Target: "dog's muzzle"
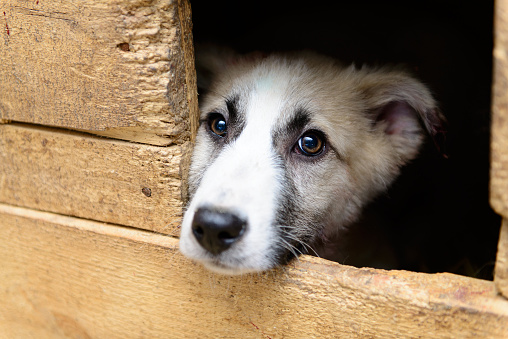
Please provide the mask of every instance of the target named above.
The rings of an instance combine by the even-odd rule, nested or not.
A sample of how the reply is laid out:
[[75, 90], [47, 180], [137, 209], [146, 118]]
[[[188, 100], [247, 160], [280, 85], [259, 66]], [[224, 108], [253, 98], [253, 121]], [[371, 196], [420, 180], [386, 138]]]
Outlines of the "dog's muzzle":
[[200, 245], [212, 254], [216, 255], [224, 251], [240, 239], [244, 233], [247, 224], [246, 221], [240, 218], [236, 214], [225, 211], [219, 211], [209, 208], [199, 208], [194, 215], [192, 223], [192, 233]]

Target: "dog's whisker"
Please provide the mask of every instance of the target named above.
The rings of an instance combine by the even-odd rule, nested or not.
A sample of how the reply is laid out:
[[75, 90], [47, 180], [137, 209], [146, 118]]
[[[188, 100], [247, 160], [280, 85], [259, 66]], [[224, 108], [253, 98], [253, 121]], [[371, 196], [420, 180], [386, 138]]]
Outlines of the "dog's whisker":
[[278, 227], [284, 230], [287, 229], [296, 229], [299, 227], [287, 225], [278, 225]]
[[173, 236], [177, 234], [180, 230], [182, 221], [183, 221], [183, 216], [180, 216], [180, 217], [170, 222], [164, 226], [161, 230], [163, 232], [171, 228], [175, 228], [167, 235]]
[[301, 253], [298, 249], [283, 239], [280, 239], [278, 240], [281, 245], [288, 250], [297, 258], [298, 258], [298, 254], [295, 251], [295, 250]]
[[299, 262], [299, 257], [295, 250], [297, 251], [301, 254], [303, 254], [302, 252], [297, 249], [299, 248], [297, 248], [282, 238], [278, 239], [278, 240], [281, 244], [281, 245], [292, 253], [297, 259]]
[[[316, 255], [314, 256], [320, 257], [316, 250], [314, 248], [304, 241], [300, 239], [299, 239], [294, 235], [288, 232], [284, 232], [284, 235], [293, 240], [297, 242], [303, 246], [307, 250], [307, 254], [309, 249]], [[284, 227], [285, 229], [285, 226], [281, 226]]]

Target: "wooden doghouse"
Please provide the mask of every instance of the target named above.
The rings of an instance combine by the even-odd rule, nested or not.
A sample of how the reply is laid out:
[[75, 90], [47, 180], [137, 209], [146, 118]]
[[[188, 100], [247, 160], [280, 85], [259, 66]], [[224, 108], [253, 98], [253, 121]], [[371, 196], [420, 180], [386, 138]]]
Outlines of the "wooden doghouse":
[[508, 0], [497, 1], [492, 154], [491, 205], [504, 217], [494, 282], [447, 274], [433, 274], [353, 268], [306, 255], [287, 267], [262, 274], [231, 277], [214, 275], [179, 254], [177, 235], [185, 197], [185, 179], [198, 116], [192, 41], [190, 4], [185, 0], [155, 0], [149, 1], [95, 0], [45, 1], [5, 0], [0, 3], [0, 265], [0, 338], [189, 338], [228, 337], [232, 338], [425, 337], [433, 338], [508, 337], [508, 147]]

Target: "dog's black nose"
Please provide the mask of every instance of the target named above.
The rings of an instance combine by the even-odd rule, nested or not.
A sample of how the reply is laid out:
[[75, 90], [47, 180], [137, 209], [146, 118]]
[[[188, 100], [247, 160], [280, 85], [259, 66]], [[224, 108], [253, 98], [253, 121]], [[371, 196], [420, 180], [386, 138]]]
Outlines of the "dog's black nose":
[[245, 230], [246, 226], [246, 222], [233, 213], [213, 210], [208, 208], [199, 208], [195, 213], [192, 224], [192, 230], [195, 237], [202, 247], [215, 255], [220, 253], [228, 248], [241, 237]]

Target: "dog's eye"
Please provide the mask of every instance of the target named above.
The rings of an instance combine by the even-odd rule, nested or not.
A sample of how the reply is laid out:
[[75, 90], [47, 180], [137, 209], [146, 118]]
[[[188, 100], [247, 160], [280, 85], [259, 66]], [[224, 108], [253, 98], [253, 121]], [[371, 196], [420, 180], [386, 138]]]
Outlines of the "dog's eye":
[[215, 113], [209, 116], [208, 120], [208, 124], [211, 131], [215, 134], [221, 137], [225, 137], [227, 130], [227, 124], [225, 119], [221, 114]]
[[308, 131], [298, 140], [297, 145], [297, 151], [307, 156], [315, 156], [321, 154], [324, 148], [325, 144], [325, 139], [322, 133], [318, 131]]

